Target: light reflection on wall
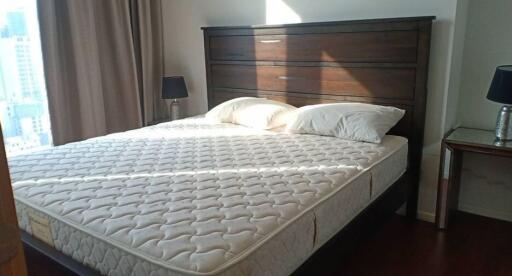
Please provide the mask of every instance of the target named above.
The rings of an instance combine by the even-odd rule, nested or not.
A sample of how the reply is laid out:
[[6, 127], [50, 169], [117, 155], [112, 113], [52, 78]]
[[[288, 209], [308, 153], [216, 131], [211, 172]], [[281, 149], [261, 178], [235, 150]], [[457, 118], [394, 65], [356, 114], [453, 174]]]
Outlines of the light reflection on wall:
[[297, 23], [301, 23], [302, 21], [301, 17], [291, 8], [287, 5], [285, 0], [266, 0], [266, 24], [274, 24]]

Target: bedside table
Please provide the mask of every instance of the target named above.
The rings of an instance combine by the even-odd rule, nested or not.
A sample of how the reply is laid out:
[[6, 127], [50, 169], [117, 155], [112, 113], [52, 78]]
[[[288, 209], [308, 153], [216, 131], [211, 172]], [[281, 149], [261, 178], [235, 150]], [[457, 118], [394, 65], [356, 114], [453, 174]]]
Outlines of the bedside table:
[[483, 130], [467, 128], [457, 128], [449, 133], [442, 141], [437, 201], [436, 214], [436, 226], [440, 229], [447, 229], [449, 220], [453, 212], [457, 209], [460, 186], [460, 181], [462, 166], [463, 152], [470, 152], [479, 153], [496, 156], [512, 157], [512, 141], [506, 142], [497, 142], [494, 131]]

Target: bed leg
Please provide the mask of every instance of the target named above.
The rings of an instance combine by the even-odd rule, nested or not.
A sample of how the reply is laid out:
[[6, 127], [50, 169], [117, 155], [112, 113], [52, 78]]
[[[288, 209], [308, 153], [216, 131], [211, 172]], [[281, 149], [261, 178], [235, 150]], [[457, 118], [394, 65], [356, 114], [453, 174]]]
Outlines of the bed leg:
[[406, 214], [409, 219], [415, 220], [417, 217], [417, 207], [418, 199], [417, 194], [415, 195], [411, 195], [408, 200], [407, 203], [406, 210]]
[[406, 215], [409, 219], [414, 220], [416, 220], [417, 216], [418, 197], [419, 189], [419, 173], [412, 173], [411, 177], [409, 178], [410, 184], [408, 193], [407, 198], [406, 211]]

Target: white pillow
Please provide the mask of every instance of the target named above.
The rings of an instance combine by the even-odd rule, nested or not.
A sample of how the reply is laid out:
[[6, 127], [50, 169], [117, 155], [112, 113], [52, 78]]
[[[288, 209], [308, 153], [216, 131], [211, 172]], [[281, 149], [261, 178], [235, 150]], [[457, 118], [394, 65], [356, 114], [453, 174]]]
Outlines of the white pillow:
[[256, 98], [248, 97], [240, 97], [238, 98], [232, 99], [224, 102], [218, 105], [205, 114], [206, 118], [214, 122], [223, 123], [232, 123], [233, 119], [233, 112], [242, 105], [248, 101]]
[[262, 98], [242, 97], [227, 101], [217, 106], [211, 110], [205, 115], [207, 119], [216, 122], [238, 124], [259, 129], [271, 129], [285, 125], [287, 116], [284, 115], [297, 109], [297, 108], [287, 104]]
[[359, 103], [336, 103], [332, 104], [324, 104], [305, 106], [296, 110], [294, 118], [290, 120], [286, 127], [286, 131], [292, 133], [313, 134], [337, 137], [350, 140], [376, 143], [380, 143], [382, 138], [404, 115], [406, 111], [393, 107], [383, 106]]

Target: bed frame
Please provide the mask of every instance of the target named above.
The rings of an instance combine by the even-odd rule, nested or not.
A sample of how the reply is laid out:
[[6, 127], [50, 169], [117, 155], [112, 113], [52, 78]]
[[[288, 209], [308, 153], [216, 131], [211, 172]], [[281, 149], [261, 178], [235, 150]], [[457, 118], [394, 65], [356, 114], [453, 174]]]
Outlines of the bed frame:
[[411, 217], [416, 217], [419, 174], [422, 154], [427, 88], [427, 81], [431, 27], [433, 17], [411, 17], [333, 22], [293, 24], [273, 26], [227, 27], [203, 27], [204, 35], [209, 109], [229, 99], [244, 96], [263, 97], [288, 103], [297, 107], [311, 104], [337, 102], [363, 102], [394, 106], [406, 110], [405, 116], [390, 133], [409, 138], [409, 167], [408, 172], [411, 176], [407, 213]]
[[[422, 155], [427, 91], [427, 82], [431, 27], [434, 17], [398, 18], [261, 26], [223, 27], [203, 27], [206, 64], [208, 106], [211, 108], [224, 101], [241, 96], [263, 97], [299, 106], [320, 103], [343, 102], [363, 102], [393, 106], [406, 110], [405, 116], [389, 133], [409, 138], [408, 168], [405, 174], [300, 267], [294, 274], [307, 274], [315, 272], [315, 266], [335, 264], [340, 255], [350, 251], [358, 241], [407, 202], [407, 217], [416, 218], [419, 180]], [[29, 264], [44, 263], [47, 270], [54, 266], [53, 272], [65, 271], [85, 275], [97, 273], [25, 233], [21, 233]]]

